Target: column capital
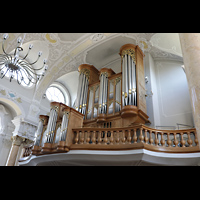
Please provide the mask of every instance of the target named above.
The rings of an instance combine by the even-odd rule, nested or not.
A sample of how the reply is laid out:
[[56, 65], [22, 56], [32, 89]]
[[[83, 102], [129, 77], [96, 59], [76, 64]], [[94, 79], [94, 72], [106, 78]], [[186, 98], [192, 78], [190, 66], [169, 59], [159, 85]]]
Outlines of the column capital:
[[15, 126], [15, 130], [13, 132], [13, 136], [20, 136], [24, 138], [29, 139], [33, 141], [35, 137], [35, 132], [37, 127], [29, 122], [25, 121], [24, 120], [24, 119], [19, 116], [15, 117], [12, 121], [12, 122]]
[[25, 138], [21, 137], [22, 136], [14, 135], [16, 136], [11, 136], [11, 138], [13, 145], [20, 146], [21, 145], [24, 140], [25, 142]]

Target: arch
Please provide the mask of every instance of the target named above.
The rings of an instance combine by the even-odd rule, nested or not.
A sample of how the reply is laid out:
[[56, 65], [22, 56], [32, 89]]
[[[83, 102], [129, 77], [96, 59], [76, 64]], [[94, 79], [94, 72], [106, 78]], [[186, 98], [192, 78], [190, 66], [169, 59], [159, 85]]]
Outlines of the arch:
[[22, 115], [23, 119], [25, 116], [25, 112], [22, 106], [8, 99], [4, 98], [1, 97], [0, 99], [0, 103], [2, 102], [10, 108], [16, 115], [17, 116]]

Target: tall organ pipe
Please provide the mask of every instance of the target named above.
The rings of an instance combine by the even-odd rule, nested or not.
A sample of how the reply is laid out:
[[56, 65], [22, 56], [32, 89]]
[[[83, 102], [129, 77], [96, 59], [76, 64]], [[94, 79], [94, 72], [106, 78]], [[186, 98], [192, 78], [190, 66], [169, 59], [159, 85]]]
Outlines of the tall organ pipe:
[[76, 106], [76, 110], [80, 109], [79, 108], [80, 92], [81, 90], [82, 76], [82, 74], [79, 75], [79, 80], [77, 93]]
[[83, 96], [84, 92], [83, 94], [85, 85], [85, 80], [86, 78], [84, 74], [83, 77], [82, 88], [80, 92], [81, 93], [79, 107], [79, 112], [81, 112], [82, 108], [82, 102]]
[[57, 114], [58, 110], [57, 111], [58, 107], [57, 106], [53, 106], [51, 109], [50, 114], [50, 116], [47, 127], [47, 135], [45, 144], [46, 143], [52, 143], [53, 141], [54, 133], [56, 125], [58, 113]]
[[124, 65], [125, 71], [124, 69], [125, 75], [125, 106], [128, 105], [128, 80], [127, 65], [127, 56], [125, 53], [124, 60], [125, 64]]
[[124, 69], [124, 62], [122, 59], [122, 106], [125, 106], [124, 100], [125, 101], [124, 97], [126, 96], [124, 96], [125, 92], [125, 82]]
[[132, 90], [133, 104], [133, 105], [137, 106], [136, 97], [136, 69], [135, 64], [132, 60], [132, 67], [133, 65], [132, 70], [132, 88], [133, 86]]
[[133, 59], [132, 54], [130, 54], [131, 50], [127, 49], [129, 50], [124, 50], [126, 51], [124, 55], [122, 51], [122, 106], [133, 105], [137, 106], [136, 98], [137, 100], [136, 93], [136, 65], [134, 60]]
[[131, 96], [132, 90], [132, 69], [131, 71], [132, 66], [130, 56], [129, 55], [127, 56], [128, 60], [128, 87], [129, 85], [128, 92], [129, 90], [128, 94], [129, 98], [128, 99], [129, 103], [128, 101], [128, 105], [132, 105], [132, 100]]

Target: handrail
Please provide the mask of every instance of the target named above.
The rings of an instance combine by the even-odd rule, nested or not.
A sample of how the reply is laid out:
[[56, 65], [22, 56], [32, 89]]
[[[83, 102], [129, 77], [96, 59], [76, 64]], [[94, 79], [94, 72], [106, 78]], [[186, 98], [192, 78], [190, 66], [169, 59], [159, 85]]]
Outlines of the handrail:
[[175, 130], [163, 130], [151, 128], [146, 126], [142, 124], [139, 124], [131, 127], [115, 128], [94, 128], [88, 127], [72, 129], [74, 136], [74, 141], [70, 148], [70, 149], [95, 150], [118, 150], [135, 149], [142, 148], [154, 151], [177, 153], [200, 152], [199, 144], [195, 127], [191, 129]]

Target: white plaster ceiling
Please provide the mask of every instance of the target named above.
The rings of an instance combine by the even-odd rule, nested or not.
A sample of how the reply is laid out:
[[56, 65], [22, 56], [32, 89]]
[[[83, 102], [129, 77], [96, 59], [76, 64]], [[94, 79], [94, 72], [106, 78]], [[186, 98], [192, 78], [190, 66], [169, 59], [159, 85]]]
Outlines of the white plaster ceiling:
[[[43, 52], [44, 55], [48, 55], [48, 70], [46, 74], [40, 82], [34, 95], [34, 100], [40, 101], [48, 86], [55, 81], [61, 81], [66, 86], [69, 91], [73, 91], [74, 82], [78, 81], [77, 74], [66, 76], [69, 72], [77, 71], [80, 64], [86, 63], [94, 65], [95, 67], [99, 69], [103, 67], [111, 66], [116, 73], [118, 73], [120, 69], [120, 61], [119, 50], [121, 46], [127, 43], [131, 43], [140, 45], [142, 40], [143, 45], [144, 43], [145, 52], [149, 52], [155, 60], [165, 59], [166, 60], [176, 60], [183, 61], [182, 56], [178, 33], [27, 33], [23, 44], [30, 43], [34, 41], [39, 41], [42, 43], [38, 46], [44, 45], [43, 51], [49, 51], [47, 52]], [[16, 47], [16, 39], [24, 34], [21, 33], [11, 33], [7, 43], [5, 46], [8, 53]], [[3, 38], [3, 32], [0, 35], [0, 46]], [[35, 43], [33, 47], [37, 48], [37, 43]]]

